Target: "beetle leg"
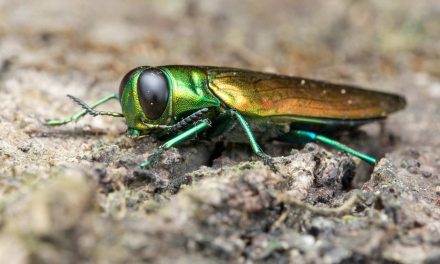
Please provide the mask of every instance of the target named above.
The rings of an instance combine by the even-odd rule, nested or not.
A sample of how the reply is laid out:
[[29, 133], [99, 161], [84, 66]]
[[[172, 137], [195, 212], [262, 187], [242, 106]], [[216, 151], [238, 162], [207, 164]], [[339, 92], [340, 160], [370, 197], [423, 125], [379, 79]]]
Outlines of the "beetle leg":
[[329, 138], [322, 135], [317, 134], [313, 132], [300, 130], [293, 130], [281, 137], [286, 138], [286, 136], [292, 136], [296, 139], [298, 139], [301, 141], [311, 142], [318, 141], [326, 144], [340, 150], [350, 154], [363, 160], [370, 164], [374, 164], [378, 161], [375, 158], [365, 154], [357, 151], [337, 141]]
[[230, 110], [230, 113], [235, 117], [236, 117], [239, 122], [243, 128], [250, 142], [252, 149], [257, 156], [267, 165], [271, 167], [272, 170], [277, 171], [273, 161], [273, 158], [265, 153], [264, 152], [261, 148], [257, 142], [249, 125], [242, 115], [237, 112], [233, 110]]
[[118, 99], [118, 95], [117, 94], [113, 94], [104, 97], [98, 100], [89, 106], [77, 98], [69, 95], [68, 96], [77, 103], [80, 104], [83, 109], [84, 110], [80, 111], [64, 120], [52, 119], [46, 120], [45, 124], [49, 126], [58, 126], [67, 124], [73, 121], [76, 121], [88, 113], [94, 116], [101, 115], [105, 115], [117, 117], [123, 117], [122, 113], [111, 112], [99, 111], [93, 109], [113, 99]]
[[210, 126], [210, 121], [207, 119], [203, 120], [202, 120], [197, 124], [193, 127], [172, 138], [159, 147], [148, 159], [147, 162], [142, 163], [140, 166], [142, 168], [146, 168], [150, 166], [154, 166], [153, 167], [157, 165], [157, 161], [159, 157], [164, 151], [169, 149], [175, 146], [184, 141], [189, 139], [196, 134], [204, 130], [209, 126]]

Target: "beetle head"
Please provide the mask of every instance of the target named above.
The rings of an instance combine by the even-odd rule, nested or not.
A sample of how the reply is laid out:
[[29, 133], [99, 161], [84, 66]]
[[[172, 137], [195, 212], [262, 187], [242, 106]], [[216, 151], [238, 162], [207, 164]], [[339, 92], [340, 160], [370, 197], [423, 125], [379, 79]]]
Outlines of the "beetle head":
[[[119, 98], [124, 116], [127, 124], [129, 128], [130, 134], [144, 134], [153, 129], [157, 128], [166, 124], [169, 117], [170, 101], [171, 92], [168, 77], [161, 69], [152, 67], [142, 66], [132, 70], [125, 75], [121, 82], [119, 89]], [[136, 130], [137, 132], [132, 132]]]

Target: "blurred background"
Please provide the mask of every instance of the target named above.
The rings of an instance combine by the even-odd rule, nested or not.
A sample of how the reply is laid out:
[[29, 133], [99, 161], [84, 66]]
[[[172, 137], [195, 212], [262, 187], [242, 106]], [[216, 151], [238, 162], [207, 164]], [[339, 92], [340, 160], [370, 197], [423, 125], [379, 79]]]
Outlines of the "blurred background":
[[[292, 74], [321, 75], [336, 72], [351, 78], [385, 78], [394, 72], [406, 70], [427, 71], [431, 74], [438, 75], [438, 67], [429, 62], [438, 58], [439, 18], [438, 1], [413, 1], [405, 0], [397, 2], [344, 0], [331, 2], [314, 0], [310, 1], [181, 1], [76, 1], [63, 2], [47, 0], [36, 3], [18, 0], [12, 2], [2, 1], [1, 10], [2, 56], [15, 58], [23, 65], [48, 68], [60, 71], [77, 70], [104, 78], [113, 70], [122, 75], [127, 69], [138, 65], [189, 64], [227, 65], [262, 69]], [[362, 73], [346, 65], [364, 65]], [[426, 56], [432, 58], [427, 62], [422, 59]], [[45, 64], [40, 56], [44, 56]]]
[[[123, 122], [107, 118], [88, 117], [74, 125], [53, 130], [44, 127], [40, 122], [48, 118], [67, 116], [79, 108], [66, 98], [64, 94], [73, 94], [89, 102], [116, 91], [121, 79], [131, 68], [142, 65], [190, 64], [237, 67], [355, 84], [379, 90], [398, 93], [407, 97], [409, 107], [389, 118], [386, 128], [390, 141], [395, 143], [389, 151], [388, 158], [411, 157], [414, 166], [431, 175], [438, 175], [440, 170], [440, 136], [440, 0], [367, 1], [355, 0], [326, 1], [322, 0], [242, 0], [177, 1], [167, 0], [74, 0], [70, 1], [48, 0], [33, 1], [21, 0], [0, 0], [0, 159], [1, 218], [0, 255], [2, 263], [36, 261], [73, 261], [93, 259], [98, 262], [158, 260], [145, 237], [136, 237], [137, 233], [153, 233], [151, 224], [160, 221], [149, 215], [149, 221], [145, 222], [152, 203], [170, 199], [171, 195], [159, 196], [142, 184], [134, 187], [125, 183], [130, 172], [118, 161], [126, 157], [139, 157], [123, 161], [131, 165], [147, 157], [156, 145], [151, 139], [142, 148], [120, 137], [127, 130]], [[406, 248], [392, 247], [385, 259], [398, 262], [414, 260], [405, 256]], [[59, 180], [55, 176], [71, 174], [82, 181]], [[239, 253], [229, 259], [244, 261], [248, 255]], [[374, 148], [384, 143], [373, 138], [368, 140]], [[377, 126], [364, 128], [373, 135], [378, 133]], [[172, 254], [164, 253], [166, 257], [179, 256], [170, 245]], [[116, 102], [107, 108], [115, 110], [120, 108]], [[422, 261], [427, 252], [417, 251]], [[193, 249], [192, 254], [197, 255], [204, 250]], [[435, 195], [430, 188], [430, 204]], [[82, 178], [94, 178], [93, 184]], [[105, 241], [102, 247], [96, 246], [99, 241]], [[167, 235], [162, 234], [155, 237], [160, 240]]]
[[[422, 96], [439, 98], [438, 83], [425, 87], [434, 79], [438, 80], [439, 73], [440, 5], [436, 0], [410, 1], [356, 1], [352, 0], [334, 1], [215, 1], [143, 1], [137, 0], [123, 1], [73, 1], [63, 2], [47, 0], [35, 2], [19, 1], [0, 1], [0, 58], [3, 62], [3, 68], [34, 70], [30, 74], [51, 74], [59, 78], [74, 74], [83, 76], [89, 80], [89, 89], [69, 90], [69, 84], [55, 91], [40, 86], [41, 82], [37, 80], [31, 90], [40, 90], [44, 93], [69, 92], [81, 97], [87, 91], [87, 99], [115, 90], [122, 76], [131, 68], [141, 65], [187, 64], [231, 66], [359, 84], [381, 90], [386, 90], [408, 95], [410, 107], [416, 107], [412, 97]], [[425, 119], [426, 115], [416, 117], [407, 114], [405, 124]], [[412, 126], [410, 136], [419, 131]], [[64, 100], [55, 100], [58, 106], [64, 104]], [[46, 108], [37, 114], [47, 116]], [[100, 86], [97, 92], [94, 86]]]

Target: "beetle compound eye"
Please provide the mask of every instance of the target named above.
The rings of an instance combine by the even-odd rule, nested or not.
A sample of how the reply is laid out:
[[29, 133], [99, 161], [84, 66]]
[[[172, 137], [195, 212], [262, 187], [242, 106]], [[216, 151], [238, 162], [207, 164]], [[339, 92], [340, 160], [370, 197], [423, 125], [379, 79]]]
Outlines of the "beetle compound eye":
[[119, 91], [118, 96], [119, 94], [119, 98], [120, 102], [122, 100], [122, 96], [127, 84], [132, 77], [133, 73], [140, 69], [138, 68], [140, 67], [136, 68], [135, 68], [128, 72], [123, 78], [121, 82], [119, 87]]
[[161, 117], [166, 108], [169, 94], [169, 90], [167, 78], [165, 74], [159, 69], [150, 68], [143, 71], [140, 75], [138, 79], [137, 85], [138, 97], [144, 113], [149, 120], [155, 120]]

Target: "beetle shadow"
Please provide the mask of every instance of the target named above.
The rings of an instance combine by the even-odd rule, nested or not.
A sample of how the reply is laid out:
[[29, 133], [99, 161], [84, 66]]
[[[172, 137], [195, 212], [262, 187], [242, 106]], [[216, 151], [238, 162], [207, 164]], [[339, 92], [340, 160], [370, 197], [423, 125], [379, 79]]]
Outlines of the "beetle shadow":
[[[73, 138], [77, 139], [85, 136], [90, 137], [98, 137], [109, 134], [108, 130], [92, 128], [91, 127], [86, 129], [82, 128], [67, 129], [65, 128], [36, 129], [27, 131], [28, 136], [43, 138]], [[125, 135], [125, 131], [120, 133], [116, 133], [116, 135]]]
[[[383, 121], [378, 123], [365, 125], [359, 128], [348, 129], [341, 131], [321, 131], [320, 133], [365, 154], [375, 157], [378, 161], [388, 153], [393, 151], [400, 142], [400, 138], [385, 128]], [[254, 155], [248, 143], [227, 143], [220, 141], [215, 143], [215, 147], [210, 156], [208, 166], [212, 167], [216, 167], [224, 165], [234, 165], [239, 162], [254, 159]], [[262, 146], [266, 153], [274, 157], [281, 156], [286, 156], [290, 154], [293, 149], [302, 150], [307, 143], [288, 143], [275, 140], [266, 142], [262, 142]], [[356, 174], [352, 182], [351, 187], [358, 188], [364, 183], [369, 180], [375, 167], [361, 160], [356, 167]], [[322, 143], [317, 144], [338, 156], [339, 151]]]
[[[391, 131], [386, 129], [385, 122], [381, 121], [379, 122], [365, 125], [359, 128], [355, 128], [344, 131], [340, 131], [328, 136], [356, 150], [376, 158], [377, 162], [381, 159], [385, 157], [387, 153], [393, 152], [401, 141], [400, 137], [395, 134]], [[357, 167], [355, 176], [352, 183], [352, 187], [358, 188], [370, 179], [375, 166], [361, 161]], [[330, 146], [328, 149], [331, 150]]]

